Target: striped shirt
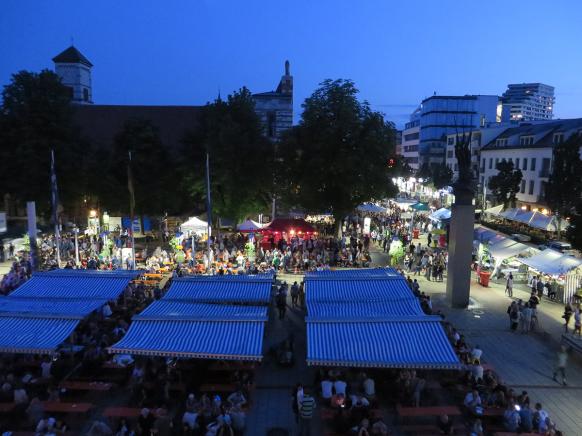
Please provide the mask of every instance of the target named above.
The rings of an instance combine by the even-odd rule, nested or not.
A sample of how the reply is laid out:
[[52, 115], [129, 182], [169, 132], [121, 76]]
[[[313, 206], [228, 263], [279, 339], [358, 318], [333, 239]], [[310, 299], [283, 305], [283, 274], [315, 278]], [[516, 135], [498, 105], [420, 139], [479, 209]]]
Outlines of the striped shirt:
[[301, 418], [307, 419], [311, 419], [313, 415], [313, 410], [314, 410], [316, 406], [314, 398], [309, 395], [305, 395], [301, 402], [300, 403], [299, 411]]

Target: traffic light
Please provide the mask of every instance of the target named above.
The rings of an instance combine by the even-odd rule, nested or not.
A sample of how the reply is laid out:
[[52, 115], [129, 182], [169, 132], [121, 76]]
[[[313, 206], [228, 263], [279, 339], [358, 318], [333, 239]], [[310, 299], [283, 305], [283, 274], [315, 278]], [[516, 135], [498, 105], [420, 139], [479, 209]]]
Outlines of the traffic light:
[[388, 161], [388, 168], [394, 168], [396, 165], [396, 159], [394, 158], [389, 158]]

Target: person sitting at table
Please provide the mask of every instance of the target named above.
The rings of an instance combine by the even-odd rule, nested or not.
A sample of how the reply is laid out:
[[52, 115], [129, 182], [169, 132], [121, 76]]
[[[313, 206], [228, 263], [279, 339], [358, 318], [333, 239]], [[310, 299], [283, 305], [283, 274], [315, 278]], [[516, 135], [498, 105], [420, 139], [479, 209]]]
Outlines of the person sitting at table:
[[131, 429], [131, 427], [129, 423], [126, 418], [121, 418], [114, 436], [134, 436], [135, 434]]
[[191, 431], [197, 430], [199, 427], [198, 418], [199, 416], [195, 408], [187, 408], [182, 418], [182, 422], [184, 433]]
[[246, 426], [246, 415], [244, 411], [238, 406], [234, 406], [228, 411], [232, 421], [232, 427], [236, 434], [243, 434]]
[[520, 406], [519, 414], [520, 418], [520, 430], [525, 433], [529, 433], [533, 431], [533, 413], [530, 407], [528, 402]]
[[481, 420], [480, 419], [476, 419], [471, 427], [470, 434], [470, 436], [484, 436], [484, 432]]
[[48, 432], [53, 431], [55, 426], [56, 422], [55, 418], [51, 417], [43, 417], [38, 423], [36, 426], [35, 432], [38, 433], [42, 434]]
[[516, 410], [516, 406], [513, 402], [509, 402], [508, 406], [504, 413], [504, 427], [507, 431], [512, 432], [517, 432], [520, 426], [521, 419], [518, 411]]
[[28, 422], [31, 426], [41, 421], [44, 415], [44, 407], [38, 396], [32, 397], [32, 399], [26, 411], [27, 418]]
[[353, 428], [353, 434], [357, 435], [358, 436], [370, 436], [369, 429], [369, 420], [365, 418], [363, 418], [360, 422], [359, 420], [359, 425]]
[[373, 436], [388, 436], [389, 432], [388, 431], [388, 427], [384, 421], [382, 417], [378, 417], [378, 418], [374, 420], [372, 425], [371, 427], [370, 434]]
[[243, 407], [247, 402], [247, 401], [241, 390], [237, 390], [237, 391], [233, 393], [228, 396], [227, 401], [233, 406]]
[[58, 435], [62, 435], [66, 434], [69, 429], [68, 425], [66, 424], [62, 418], [57, 418], [56, 422], [54, 426], [54, 432]]
[[368, 399], [373, 399], [375, 396], [375, 384], [374, 380], [365, 374], [363, 375], [364, 379], [362, 383], [363, 390], [365, 395]]
[[336, 394], [342, 394], [345, 398], [346, 394], [346, 389], [347, 385], [345, 381], [338, 379], [339, 380], [335, 380], [333, 384], [334, 390]]
[[471, 361], [475, 362], [476, 361], [481, 362], [481, 359], [483, 351], [481, 350], [479, 345], [477, 345], [471, 350], [470, 355]]
[[333, 382], [328, 378], [330, 377], [324, 377], [324, 378], [321, 382], [321, 392], [322, 398], [328, 401], [331, 400], [333, 393], [332, 391], [333, 387]]
[[482, 408], [481, 410], [482, 405], [481, 398], [476, 388], [473, 388], [470, 392], [466, 394], [463, 404], [468, 410], [471, 414], [478, 415], [482, 415]]
[[480, 364], [478, 360], [475, 360], [471, 366], [470, 364], [471, 378], [473, 382], [477, 382], [478, 380], [483, 381], [484, 371], [483, 366]]
[[330, 403], [331, 408], [336, 408], [345, 407], [345, 395], [340, 393], [340, 394], [335, 393], [332, 397]]
[[143, 408], [140, 412], [137, 423], [138, 429], [138, 434], [149, 435], [153, 427], [154, 422], [155, 418], [149, 408]]

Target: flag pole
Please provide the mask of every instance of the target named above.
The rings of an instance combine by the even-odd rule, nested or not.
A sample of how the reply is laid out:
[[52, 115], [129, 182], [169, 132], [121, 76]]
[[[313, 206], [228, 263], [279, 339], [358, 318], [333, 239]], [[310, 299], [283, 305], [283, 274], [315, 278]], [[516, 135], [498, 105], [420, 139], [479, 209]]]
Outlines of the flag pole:
[[51, 149], [51, 199], [53, 211], [53, 219], [55, 227], [56, 251], [57, 263], [59, 269], [61, 265], [60, 246], [60, 233], [58, 215], [58, 190], [56, 174], [55, 163], [54, 149]]
[[207, 227], [207, 260], [208, 258], [207, 273], [210, 268], [211, 256], [210, 257], [211, 247], [211, 239], [212, 213], [211, 195], [210, 180], [209, 155], [207, 151], [206, 160], [206, 179], [207, 201]]
[[134, 217], [135, 199], [133, 181], [132, 173], [131, 169], [132, 155], [131, 151], [128, 151], [128, 155], [129, 159], [128, 164], [128, 188], [130, 195], [130, 232], [131, 238], [132, 260], [132, 268], [136, 270], [136, 263], [135, 244], [133, 224], [134, 222]]

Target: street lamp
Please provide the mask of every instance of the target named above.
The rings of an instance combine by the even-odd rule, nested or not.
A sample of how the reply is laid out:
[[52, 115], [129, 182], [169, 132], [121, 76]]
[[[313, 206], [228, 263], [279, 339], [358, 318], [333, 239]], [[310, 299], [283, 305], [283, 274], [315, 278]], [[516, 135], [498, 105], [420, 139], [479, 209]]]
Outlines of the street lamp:
[[79, 255], [78, 238], [79, 228], [75, 226], [73, 229], [74, 234], [75, 238], [75, 254], [76, 264], [78, 268], [79, 266], [79, 261], [80, 263]]

